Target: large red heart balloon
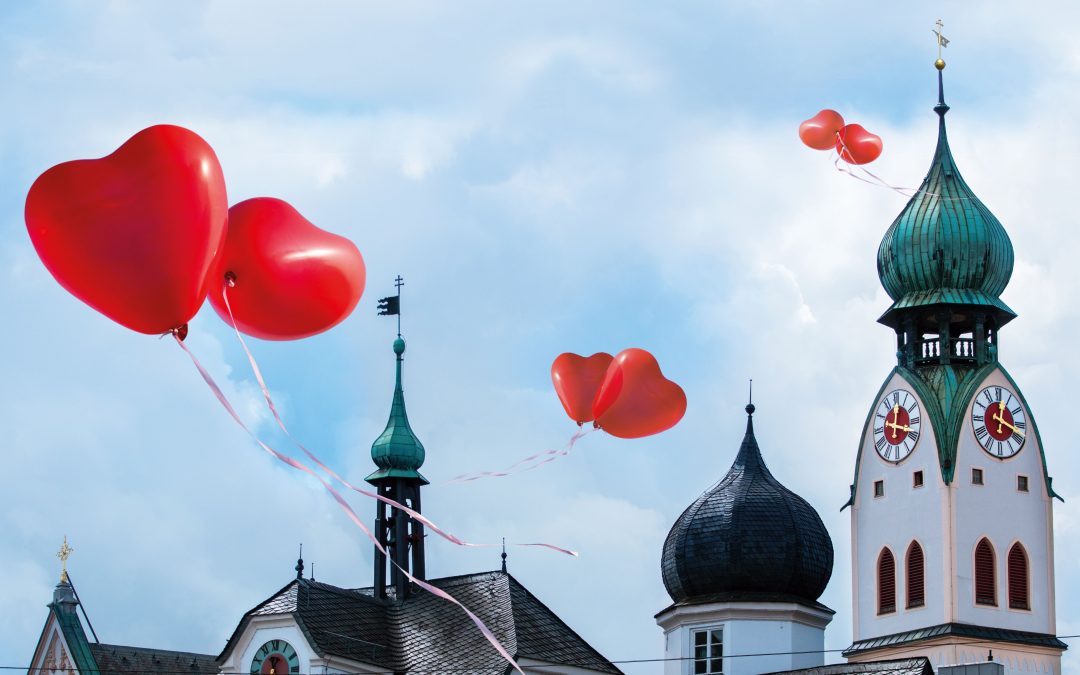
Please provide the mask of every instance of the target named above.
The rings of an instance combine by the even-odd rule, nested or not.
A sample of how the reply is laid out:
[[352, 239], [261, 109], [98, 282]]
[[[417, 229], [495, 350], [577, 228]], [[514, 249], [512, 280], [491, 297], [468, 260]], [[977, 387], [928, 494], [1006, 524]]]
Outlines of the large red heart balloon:
[[228, 290], [228, 299], [238, 329], [248, 335], [269, 340], [287, 340], [304, 338], [327, 330], [344, 320], [358, 304], [364, 289], [366, 273], [363, 259], [357, 247], [349, 240], [316, 227], [284, 200], [263, 197], [243, 201], [229, 209], [229, 232], [224, 249], [215, 264], [215, 284], [211, 287], [210, 301], [217, 313], [231, 326], [223, 295], [225, 277], [229, 276], [233, 284]]
[[841, 158], [846, 162], [857, 165], [870, 163], [879, 157], [883, 148], [881, 137], [871, 133], [858, 124], [851, 124], [843, 127], [836, 138], [835, 147]]
[[554, 361], [551, 368], [551, 375], [555, 390], [568, 416], [580, 425], [593, 419], [593, 404], [613, 357], [609, 353], [600, 352], [586, 358], [572, 353], [561, 353]]
[[836, 145], [837, 134], [844, 125], [844, 121], [841, 115], [832, 109], [823, 109], [813, 117], [801, 123], [799, 130], [799, 136], [803, 143], [809, 147], [818, 150], [830, 150]]
[[154, 335], [181, 328], [198, 310], [206, 296], [211, 265], [224, 241], [227, 224], [227, 198], [223, 173], [213, 149], [197, 134], [178, 126], [160, 125], [141, 130], [108, 156], [98, 159], [68, 161], [46, 170], [30, 187], [25, 206], [25, 219], [30, 238], [44, 265], [64, 288], [91, 307], [132, 330]]
[[648, 351], [632, 348], [621, 352], [612, 360], [593, 405], [593, 411], [597, 426], [611, 435], [622, 438], [635, 438], [656, 434], [674, 426], [684, 415], [687, 404], [686, 396], [681, 387], [663, 376], [657, 361]]

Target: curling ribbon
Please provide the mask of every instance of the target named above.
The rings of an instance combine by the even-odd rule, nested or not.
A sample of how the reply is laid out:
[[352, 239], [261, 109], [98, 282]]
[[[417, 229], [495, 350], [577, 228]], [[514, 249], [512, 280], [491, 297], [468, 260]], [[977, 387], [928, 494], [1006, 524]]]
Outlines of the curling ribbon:
[[[261, 440], [243, 421], [215, 381], [175, 332], [173, 336], [177, 343], [190, 358], [200, 374], [218, 400], [238, 425], [266, 452], [287, 465], [310, 475], [317, 479], [332, 496], [349, 518], [375, 545], [380, 551], [390, 559], [385, 548], [362, 521], [340, 493], [328, 482], [309, 467], [298, 461], [275, 450]], [[515, 670], [524, 675], [524, 672], [490, 629], [471, 611], [447, 592], [415, 577], [409, 572], [391, 560], [409, 580], [425, 590], [460, 607], [469, 617], [487, 640], [496, 650]]]
[[[360, 494], [380, 501], [400, 510], [435, 533], [458, 546], [483, 548], [497, 546], [494, 544], [478, 544], [465, 541], [441, 528], [432, 521], [413, 509], [385, 496], [355, 486], [345, 479], [324, 463], [289, 432], [273, 401], [268, 387], [257, 363], [236, 325], [228, 298], [229, 282], [225, 281], [223, 292], [223, 300], [236, 336], [248, 360], [266, 403], [278, 425], [287, 437], [319, 467], [342, 485]], [[542, 547], [576, 557], [579, 553], [550, 544], [511, 544], [517, 546]], [[585, 433], [579, 432], [578, 438]], [[570, 445], [577, 441], [575, 437]]]
[[[578, 430], [562, 448], [549, 450], [529, 456], [523, 459], [501, 471], [483, 471], [472, 473], [462, 474], [446, 482], [447, 484], [464, 483], [487, 477], [504, 477], [516, 473], [521, 473], [532, 470], [569, 454], [573, 448], [580, 439], [597, 429], [591, 427], [589, 430]], [[529, 465], [517, 470], [524, 465]]]
[[[931, 192], [922, 188], [916, 188], [895, 186], [861, 166], [857, 166], [858, 170], [865, 174], [869, 179], [857, 175], [850, 166], [842, 164], [839, 152], [833, 163], [836, 170], [862, 182], [891, 190], [907, 198], [912, 198], [921, 193], [947, 201], [966, 201], [971, 198], [965, 196], [955, 197], [946, 196], [940, 193]], [[844, 150], [848, 151], [846, 144], [838, 138], [839, 142]]]

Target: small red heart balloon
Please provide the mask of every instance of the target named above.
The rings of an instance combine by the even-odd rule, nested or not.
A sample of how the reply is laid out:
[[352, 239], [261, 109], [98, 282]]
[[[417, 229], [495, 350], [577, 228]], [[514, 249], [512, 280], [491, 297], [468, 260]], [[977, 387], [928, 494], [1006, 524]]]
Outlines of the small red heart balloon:
[[586, 358], [572, 353], [561, 353], [554, 361], [551, 368], [551, 375], [555, 390], [568, 416], [580, 425], [593, 419], [593, 404], [613, 357], [609, 353], [600, 352]]
[[881, 137], [871, 133], [858, 124], [850, 124], [845, 126], [840, 130], [835, 143], [836, 150], [844, 161], [851, 164], [860, 165], [870, 163], [879, 157], [883, 148]]
[[366, 273], [363, 259], [357, 247], [349, 240], [316, 227], [287, 202], [273, 198], [261, 197], [240, 202], [229, 209], [229, 230], [224, 249], [215, 264], [214, 277], [216, 283], [211, 287], [210, 302], [219, 315], [231, 325], [223, 295], [225, 278], [228, 274], [233, 284], [228, 290], [228, 299], [238, 329], [248, 335], [269, 340], [288, 340], [304, 338], [328, 330], [345, 319], [357, 305], [364, 290]]
[[622, 438], [635, 438], [656, 434], [672, 427], [683, 417], [687, 404], [685, 393], [680, 386], [664, 377], [656, 360], [648, 351], [632, 348], [621, 352], [612, 360], [593, 405], [593, 411], [598, 427], [614, 436]]
[[64, 288], [91, 307], [132, 330], [157, 335], [180, 327], [195, 315], [207, 295], [210, 268], [224, 241], [227, 224], [227, 198], [223, 173], [213, 149], [197, 134], [178, 126], [160, 125], [141, 130], [108, 156], [98, 159], [69, 161], [50, 168], [36, 179], [26, 197], [25, 220], [32, 243], [45, 266]]
[[841, 115], [832, 109], [823, 109], [813, 117], [801, 123], [799, 130], [799, 136], [803, 143], [809, 147], [818, 150], [830, 150], [836, 145], [837, 134], [844, 125], [844, 121]]

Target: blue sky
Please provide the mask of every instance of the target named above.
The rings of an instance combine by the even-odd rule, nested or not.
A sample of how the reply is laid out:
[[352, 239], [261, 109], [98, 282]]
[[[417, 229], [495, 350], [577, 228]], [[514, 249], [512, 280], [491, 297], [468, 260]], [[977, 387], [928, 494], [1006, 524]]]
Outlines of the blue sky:
[[[875, 170], [898, 185], [917, 185], [929, 164], [936, 132], [933, 21], [946, 22], [950, 140], [964, 177], [1006, 226], [1016, 246], [1017, 266], [1005, 299], [1021, 316], [1003, 332], [1001, 357], [1031, 403], [1064, 504], [1056, 504], [1059, 634], [1080, 634], [1080, 616], [1064, 599], [1080, 597], [1080, 460], [1071, 454], [1078, 331], [1073, 182], [1080, 169], [1078, 13], [1070, 3], [1046, 3], [1036, 15], [1004, 3], [910, 2], [866, 10], [866, 3], [418, 3], [323, 3], [303, 11], [282, 2], [45, 2], [0, 5], [0, 265], [5, 386], [0, 391], [8, 488], [0, 495], [0, 554], [7, 563], [0, 595], [0, 666], [28, 663], [57, 574], [54, 552], [66, 532], [77, 551], [70, 567], [96, 628], [105, 642], [217, 653], [242, 613], [289, 580], [300, 540], [320, 579], [348, 587], [370, 584], [370, 549], [316, 485], [270, 463], [224, 415], [178, 348], [116, 326], [66, 294], [37, 261], [21, 219], [26, 190], [40, 172], [61, 160], [105, 155], [139, 129], [162, 121], [187, 126], [208, 140], [221, 158], [231, 203], [261, 195], [285, 198], [317, 225], [352, 238], [366, 257], [369, 287], [354, 316], [327, 334], [300, 342], [252, 344], [293, 432], [356, 481], [370, 471], [369, 445], [384, 426], [392, 387], [392, 321], [375, 317], [374, 302], [405, 276], [406, 396], [413, 426], [427, 447], [425, 513], [471, 541], [549, 541], [582, 551], [573, 561], [528, 548], [510, 551], [510, 571], [612, 659], [658, 658], [663, 640], [651, 617], [668, 603], [657, 564], [664, 535], [681, 510], [728, 469], [743, 433], [746, 380], [754, 377], [758, 438], [773, 474], [819, 509], [834, 539], [837, 566], [823, 601], [838, 612], [825, 637], [831, 650], [850, 644], [849, 519], [842, 513], [864, 414], [893, 361], [893, 337], [874, 321], [889, 304], [875, 274], [876, 243], [905, 200], [835, 173], [830, 160], [799, 145], [796, 125], [826, 106], [884, 136], [885, 151]], [[548, 368], [560, 351], [613, 353], [630, 345], [648, 348], [689, 395], [688, 413], [678, 428], [641, 442], [591, 435], [567, 459], [521, 476], [460, 486], [436, 484], [461, 472], [499, 467], [564, 442], [573, 431], [551, 389]], [[235, 340], [207, 306], [193, 323], [189, 342], [263, 435], [277, 443]], [[438, 576], [497, 567], [497, 550], [459, 550], [431, 541], [428, 572]], [[634, 674], [661, 672], [654, 664], [625, 669]]]

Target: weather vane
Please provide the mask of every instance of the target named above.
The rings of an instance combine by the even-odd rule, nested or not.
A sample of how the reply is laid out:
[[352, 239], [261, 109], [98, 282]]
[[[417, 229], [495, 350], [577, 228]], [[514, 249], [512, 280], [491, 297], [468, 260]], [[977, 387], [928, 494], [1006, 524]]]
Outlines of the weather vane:
[[942, 57], [942, 49], [948, 46], [949, 41], [943, 34], [943, 21], [939, 18], [936, 22], [937, 29], [931, 32], [936, 36], [938, 49], [938, 57], [935, 63], [935, 67], [939, 70], [944, 69], [945, 63]]
[[68, 583], [68, 575], [66, 569], [66, 563], [71, 554], [75, 551], [69, 546], [66, 535], [64, 535], [63, 543], [56, 555], [62, 561], [62, 570], [60, 578], [61, 583]]
[[389, 316], [396, 315], [398, 323], [398, 337], [401, 337], [400, 298], [401, 288], [404, 284], [403, 278], [399, 275], [395, 279], [395, 286], [397, 289], [397, 295], [381, 298], [378, 302], [378, 315], [383, 316]]

